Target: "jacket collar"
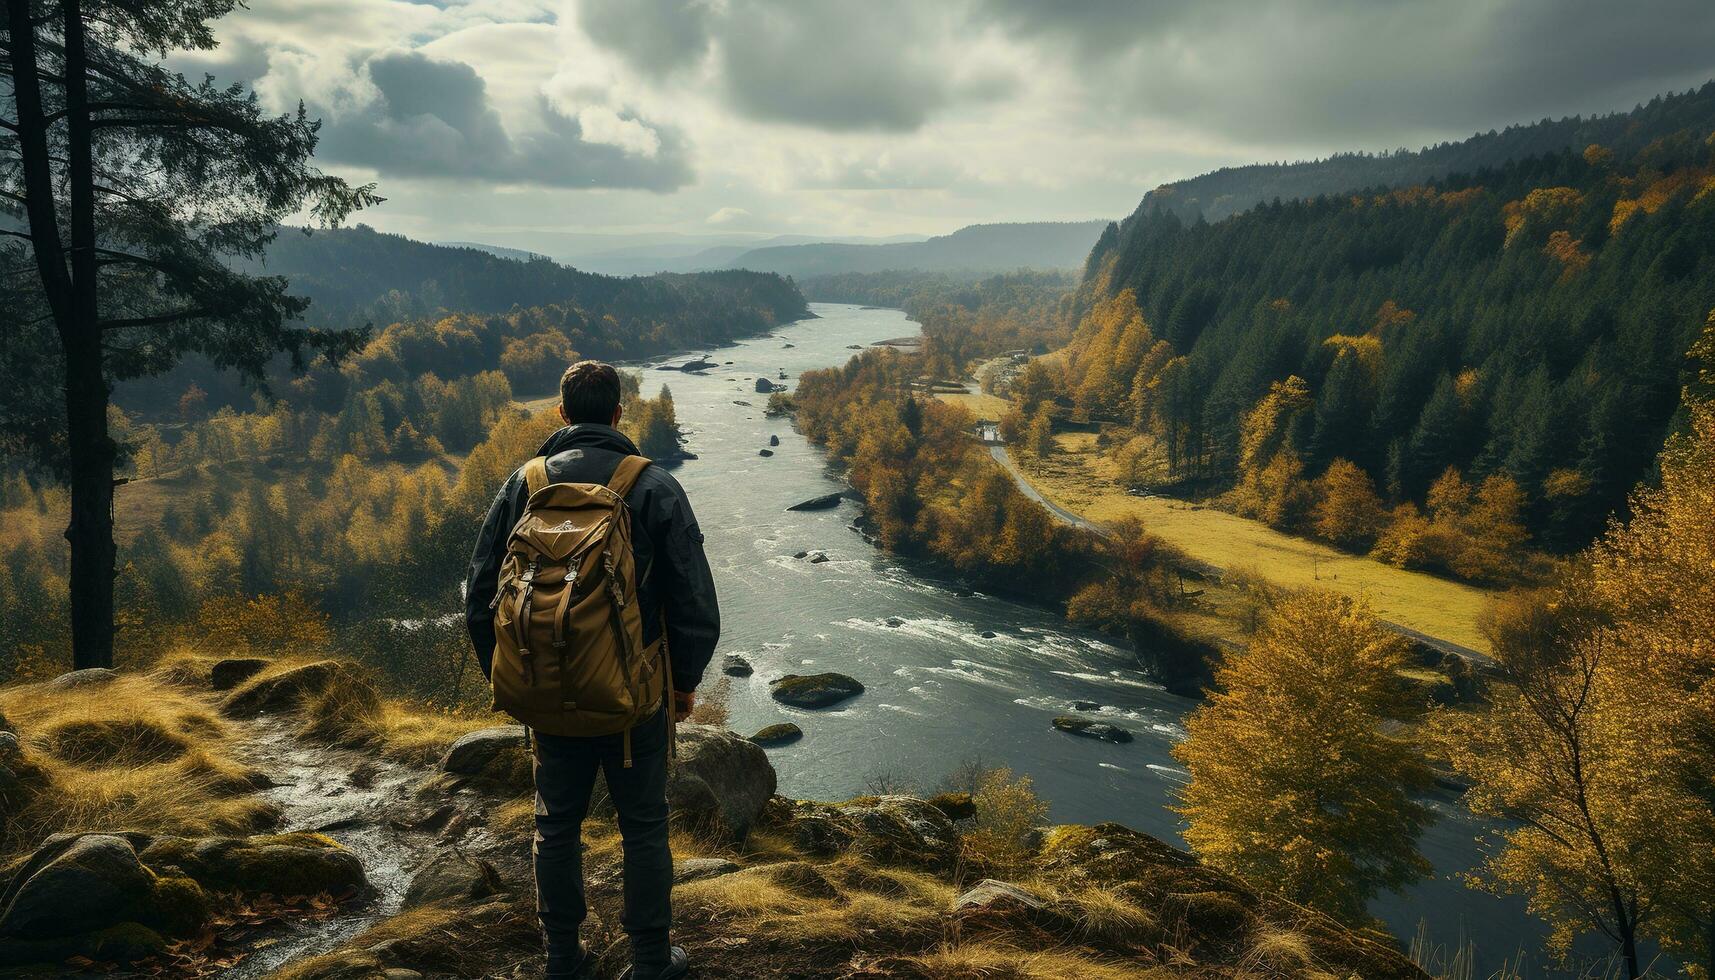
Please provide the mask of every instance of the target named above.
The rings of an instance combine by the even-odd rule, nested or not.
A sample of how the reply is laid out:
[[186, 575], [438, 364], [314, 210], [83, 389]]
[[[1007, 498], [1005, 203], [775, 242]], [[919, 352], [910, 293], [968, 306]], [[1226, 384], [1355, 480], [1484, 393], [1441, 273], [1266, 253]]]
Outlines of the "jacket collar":
[[537, 455], [548, 457], [572, 448], [593, 448], [607, 450], [625, 455], [639, 455], [637, 447], [625, 434], [610, 426], [597, 423], [580, 423], [561, 428], [550, 436], [538, 450]]

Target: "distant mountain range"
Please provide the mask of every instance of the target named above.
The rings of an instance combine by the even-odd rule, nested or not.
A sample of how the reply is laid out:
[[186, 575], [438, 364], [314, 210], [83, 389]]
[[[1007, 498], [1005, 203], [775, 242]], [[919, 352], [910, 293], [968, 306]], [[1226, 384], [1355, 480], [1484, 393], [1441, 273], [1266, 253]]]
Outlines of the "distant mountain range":
[[1472, 175], [1524, 158], [1601, 144], [1624, 156], [1640, 149], [1651, 141], [1707, 117], [1710, 104], [1715, 102], [1715, 81], [1693, 91], [1657, 97], [1633, 110], [1588, 117], [1577, 116], [1520, 124], [1417, 150], [1375, 154], [1354, 151], [1308, 162], [1253, 164], [1222, 169], [1163, 185], [1145, 196], [1138, 212], [1168, 209], [1187, 221], [1218, 221], [1267, 201], [1303, 199], [1366, 188], [1409, 186], [1456, 173]]
[[476, 248], [498, 256], [526, 260], [533, 256], [545, 256], [583, 271], [609, 275], [646, 275], [661, 272], [692, 272], [736, 268], [734, 260], [756, 249], [814, 243], [877, 245], [923, 241], [924, 235], [854, 236], [767, 235], [743, 233], [693, 235], [673, 233], [498, 232], [488, 236], [490, 242], [446, 242], [450, 246]]
[[750, 250], [733, 258], [729, 266], [755, 271], [774, 272], [799, 278], [836, 274], [893, 271], [965, 271], [989, 273], [1027, 268], [1048, 269], [1080, 269], [1107, 222], [1098, 220], [1079, 222], [1043, 222], [973, 225], [925, 241], [876, 245], [824, 243], [773, 246]]

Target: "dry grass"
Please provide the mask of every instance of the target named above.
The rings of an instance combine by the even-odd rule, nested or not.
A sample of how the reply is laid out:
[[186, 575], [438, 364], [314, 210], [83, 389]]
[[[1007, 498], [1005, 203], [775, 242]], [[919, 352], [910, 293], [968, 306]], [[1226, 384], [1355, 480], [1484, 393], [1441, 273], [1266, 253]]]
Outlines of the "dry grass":
[[0, 709], [15, 725], [27, 756], [48, 775], [49, 784], [7, 826], [3, 847], [8, 858], [32, 847], [49, 834], [66, 831], [123, 829], [189, 835], [244, 833], [264, 825], [271, 814], [266, 804], [253, 796], [250, 770], [233, 753], [234, 730], [204, 700], [150, 676], [132, 674], [110, 683], [61, 691], [34, 684], [0, 689]]
[[876, 972], [876, 976], [912, 976], [911, 968], [922, 971], [915, 975], [946, 980], [1130, 980], [1154, 976], [1183, 975], [1182, 971], [1146, 968], [1134, 963], [1107, 962], [1065, 951], [1027, 951], [984, 942], [942, 946], [928, 953], [894, 959], [885, 965], [886, 973]]
[[1011, 407], [1011, 403], [1006, 399], [993, 395], [977, 392], [969, 393], [936, 393], [936, 398], [949, 404], [962, 406], [968, 410], [974, 419], [1000, 420]]
[[1486, 653], [1489, 647], [1477, 627], [1478, 617], [1493, 592], [1470, 585], [1396, 567], [1277, 531], [1264, 524], [1206, 506], [1162, 497], [1140, 498], [1125, 493], [1109, 456], [1098, 449], [1094, 433], [1067, 433], [1056, 436], [1059, 452], [1042, 462], [1020, 454], [1014, 457], [1042, 496], [1072, 512], [1104, 524], [1129, 515], [1140, 519], [1149, 531], [1193, 558], [1224, 569], [1249, 567], [1273, 586], [1290, 589], [1323, 588], [1365, 598], [1380, 618]]
[[865, 865], [859, 859], [843, 858], [838, 861], [814, 864], [801, 861], [785, 861], [754, 866], [725, 876], [688, 883], [675, 889], [675, 902], [731, 934], [809, 945], [842, 944], [893, 947], [909, 938], [928, 943], [943, 933], [942, 915], [956, 895], [956, 889], [937, 878], [903, 870]]

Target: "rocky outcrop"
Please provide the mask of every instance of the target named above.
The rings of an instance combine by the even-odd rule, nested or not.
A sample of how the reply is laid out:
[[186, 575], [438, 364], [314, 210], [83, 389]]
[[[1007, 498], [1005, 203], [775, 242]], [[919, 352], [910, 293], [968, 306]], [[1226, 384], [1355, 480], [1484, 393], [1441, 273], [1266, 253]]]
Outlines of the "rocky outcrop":
[[322, 660], [283, 668], [275, 672], [259, 674], [247, 684], [233, 691], [222, 704], [221, 711], [230, 717], [245, 718], [295, 711], [320, 698], [336, 692], [343, 698], [354, 698], [364, 694], [373, 699], [373, 692], [368, 683], [348, 664], [334, 660]]
[[793, 802], [782, 816], [797, 847], [807, 854], [823, 857], [852, 852], [879, 863], [909, 866], [935, 871], [949, 871], [959, 859], [959, 833], [951, 820], [939, 808], [923, 800], [904, 796], [867, 797], [834, 804], [803, 801]]
[[750, 677], [754, 672], [754, 668], [744, 656], [734, 653], [724, 655], [722, 670], [724, 675], [736, 677]]
[[771, 393], [777, 391], [786, 391], [786, 386], [777, 384], [766, 378], [758, 377], [755, 382], [755, 391], [758, 393]]
[[459, 784], [472, 783], [480, 788], [516, 794], [529, 793], [533, 787], [533, 777], [525, 728], [521, 725], [507, 725], [473, 731], [457, 739], [440, 760], [438, 770]]
[[362, 865], [356, 856], [329, 837], [311, 832], [234, 838], [191, 838], [161, 837], [151, 840], [138, 856], [151, 867], [175, 867], [207, 889], [220, 892], [265, 893], [281, 896], [343, 895], [356, 893], [367, 884]]
[[847, 675], [834, 672], [825, 672], [812, 675], [787, 675], [772, 682], [771, 696], [778, 702], [795, 707], [810, 709], [829, 707], [865, 692], [864, 685]]
[[436, 858], [414, 875], [404, 897], [403, 909], [411, 909], [431, 904], [468, 904], [498, 894], [504, 886], [493, 864], [457, 853], [445, 853]]
[[1079, 736], [1119, 744], [1132, 742], [1133, 736], [1131, 732], [1111, 724], [1073, 716], [1060, 716], [1053, 720], [1053, 727], [1060, 731]]
[[94, 834], [53, 841], [41, 848], [19, 873], [5, 895], [5, 908], [0, 914], [0, 936], [36, 938], [67, 936], [99, 930], [142, 915], [153, 893], [154, 875], [143, 866], [131, 841], [117, 835]]
[[962, 928], [992, 931], [1008, 931], [1038, 929], [1051, 932], [1067, 924], [1052, 909], [1048, 900], [1012, 883], [986, 877], [958, 896], [952, 903], [951, 914]]
[[788, 507], [787, 511], [812, 511], [836, 508], [845, 497], [844, 492], [833, 492], [804, 500]]
[[776, 775], [762, 748], [732, 733], [711, 726], [683, 725], [678, 727], [678, 758], [668, 774], [668, 799], [673, 819], [687, 828], [709, 834], [722, 841], [737, 843], [744, 841], [776, 789]]
[[790, 722], [768, 725], [750, 736], [750, 741], [762, 747], [776, 747], [791, 744], [803, 738], [804, 733], [798, 725]]

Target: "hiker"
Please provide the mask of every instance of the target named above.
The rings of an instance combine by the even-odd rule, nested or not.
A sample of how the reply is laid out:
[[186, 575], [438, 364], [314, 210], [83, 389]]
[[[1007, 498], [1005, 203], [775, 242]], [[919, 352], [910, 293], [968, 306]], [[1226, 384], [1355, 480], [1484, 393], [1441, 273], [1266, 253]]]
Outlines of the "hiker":
[[624, 841], [623, 926], [631, 942], [633, 980], [683, 977], [688, 971], [686, 951], [670, 944], [672, 865], [668, 834], [667, 771], [673, 724], [688, 717], [720, 632], [717, 601], [700, 531], [684, 492], [672, 475], [640, 456], [633, 442], [616, 428], [621, 418], [621, 382], [613, 366], [587, 359], [570, 366], [561, 379], [561, 428], [500, 488], [477, 539], [466, 582], [466, 619], [478, 661], [493, 685], [495, 705], [527, 727], [536, 789], [534, 867], [549, 979], [579, 977], [589, 957], [578, 936], [586, 914], [580, 836], [598, 769], [604, 774]]

